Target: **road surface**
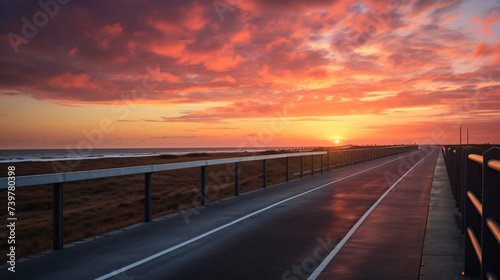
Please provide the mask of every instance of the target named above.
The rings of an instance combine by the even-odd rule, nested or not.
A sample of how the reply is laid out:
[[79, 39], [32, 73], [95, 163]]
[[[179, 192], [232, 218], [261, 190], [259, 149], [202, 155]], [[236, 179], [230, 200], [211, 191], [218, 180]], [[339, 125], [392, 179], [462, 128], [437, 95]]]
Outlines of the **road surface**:
[[420, 150], [375, 160], [292, 181], [215, 203], [206, 207], [134, 228], [126, 231], [18, 264], [14, 274], [3, 268], [0, 272], [0, 279], [202, 279], [362, 279], [366, 277], [373, 279], [418, 279], [420, 260], [432, 177], [439, 150], [437, 147]]

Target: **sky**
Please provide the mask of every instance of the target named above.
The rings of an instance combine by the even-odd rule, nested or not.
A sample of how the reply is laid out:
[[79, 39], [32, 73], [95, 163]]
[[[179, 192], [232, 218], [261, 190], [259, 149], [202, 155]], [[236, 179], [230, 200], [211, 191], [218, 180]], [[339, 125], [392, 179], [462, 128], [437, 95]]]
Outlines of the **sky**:
[[0, 1], [0, 149], [46, 149], [51, 148], [88, 150], [100, 148], [324, 146], [354, 144], [443, 144], [459, 142], [460, 125], [464, 139], [468, 128], [470, 143], [500, 143], [500, 0], [362, 0], [358, 1], [294, 0], [168, 0], [80, 1], [76, 0]]

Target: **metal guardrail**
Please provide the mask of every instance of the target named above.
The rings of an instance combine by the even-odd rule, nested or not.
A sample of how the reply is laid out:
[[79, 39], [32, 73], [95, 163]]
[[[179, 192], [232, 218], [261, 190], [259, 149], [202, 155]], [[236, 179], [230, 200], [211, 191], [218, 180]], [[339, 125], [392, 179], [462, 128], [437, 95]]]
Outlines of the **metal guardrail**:
[[492, 169], [497, 171], [500, 172], [500, 160], [491, 160], [488, 162], [488, 166]]
[[[319, 152], [305, 152], [243, 157], [196, 161], [166, 164], [107, 169], [73, 172], [15, 177], [15, 187], [26, 187], [38, 185], [53, 184], [53, 249], [58, 250], [63, 248], [63, 183], [120, 176], [141, 174], [145, 174], [145, 222], [150, 222], [152, 217], [151, 210], [151, 179], [152, 173], [171, 170], [200, 167], [201, 169], [201, 204], [206, 205], [206, 167], [209, 166], [225, 164], [234, 164], [235, 177], [235, 196], [239, 196], [239, 162], [257, 161], [262, 160], [263, 164], [263, 188], [267, 187], [266, 173], [267, 165], [267, 160], [285, 158], [286, 160], [286, 182], [289, 182], [289, 158], [294, 157], [300, 157], [301, 161], [300, 166], [300, 177], [304, 177], [304, 169], [303, 158], [306, 156], [311, 156], [311, 167], [310, 174], [314, 175], [314, 156], [321, 156], [321, 165], [320, 172], [322, 173], [326, 167], [328, 171], [332, 168], [338, 168], [384, 157], [400, 153], [418, 149], [418, 146], [387, 146], [374, 148], [358, 149], [331, 150]], [[0, 178], [0, 189], [8, 189], [10, 180], [9, 178]], [[323, 156], [327, 154], [327, 163], [325, 168], [323, 165]]]
[[496, 275], [500, 275], [500, 227], [496, 221], [500, 221], [500, 149], [496, 147], [491, 148], [482, 155], [480, 150], [475, 147], [451, 147], [447, 149], [443, 147], [443, 151], [453, 192], [459, 207], [462, 211], [462, 226], [463, 232], [467, 232], [468, 237], [465, 241], [464, 276], [481, 276], [481, 279], [497, 279]]
[[[194, 161], [156, 165], [142, 166], [95, 170], [74, 172], [50, 174], [16, 177], [16, 187], [21, 187], [46, 184], [60, 183], [77, 181], [103, 178], [119, 176], [132, 175], [182, 169], [216, 165], [234, 163], [262, 160], [304, 156], [324, 155], [328, 153], [325, 151], [323, 152], [313, 152], [293, 153], [272, 155], [254, 156], [234, 158], [227, 158], [210, 160]], [[6, 189], [6, 178], [0, 178], [0, 189]]]

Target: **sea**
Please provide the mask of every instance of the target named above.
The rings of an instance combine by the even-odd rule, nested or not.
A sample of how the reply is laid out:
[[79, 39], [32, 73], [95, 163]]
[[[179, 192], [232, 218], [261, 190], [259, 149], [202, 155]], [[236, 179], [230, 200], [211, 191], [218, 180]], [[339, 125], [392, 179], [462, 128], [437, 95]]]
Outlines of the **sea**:
[[134, 157], [155, 156], [165, 154], [179, 155], [193, 153], [208, 153], [231, 152], [257, 152], [271, 150], [277, 150], [296, 149], [296, 147], [226, 147], [222, 148], [219, 147], [215, 148], [139, 148], [103, 149], [81, 150], [57, 149], [33, 149], [11, 150], [0, 150], [0, 163], [5, 162], [43, 161], [70, 160], [90, 159], [101, 158]]

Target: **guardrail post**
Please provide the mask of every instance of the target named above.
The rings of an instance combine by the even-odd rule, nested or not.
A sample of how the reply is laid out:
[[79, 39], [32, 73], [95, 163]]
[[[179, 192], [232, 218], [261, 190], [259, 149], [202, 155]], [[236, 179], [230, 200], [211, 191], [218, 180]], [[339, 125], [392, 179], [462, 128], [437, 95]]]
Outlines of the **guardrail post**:
[[320, 169], [321, 167], [320, 173], [323, 173], [323, 155], [320, 155], [320, 162], [321, 160]]
[[[464, 276], [478, 276], [480, 273], [480, 263], [475, 252], [474, 247], [467, 233], [467, 227], [472, 228], [476, 235], [480, 236], [481, 228], [481, 217], [471, 201], [467, 196], [464, 211], [462, 211], [462, 218], [464, 222], [462, 226], [462, 231], [465, 235], [465, 244], [464, 267]], [[465, 193], [472, 192], [475, 196], [479, 197], [481, 185], [481, 165], [467, 158], [469, 154], [480, 154], [480, 150], [474, 147], [470, 147], [466, 149], [464, 154], [465, 158], [465, 184], [466, 188]]]
[[453, 154], [452, 150], [449, 146], [446, 150], [445, 155], [445, 164], [448, 172], [447, 172], [450, 183], [452, 190], [452, 194], [454, 198], [455, 196], [455, 192], [453, 186], [453, 175], [452, 177], [453, 172], [452, 168], [453, 168], [452, 164], [452, 160]]
[[[460, 159], [461, 170], [461, 176], [460, 180], [461, 184], [461, 195], [460, 199], [461, 199], [460, 203], [461, 207], [460, 209], [462, 213], [461, 212], [462, 232], [464, 233], [466, 232], [465, 219], [465, 204], [467, 200], [466, 173], [466, 164], [468, 160], [468, 155], [466, 151], [473, 148], [473, 147], [468, 146], [466, 147], [461, 147], [461, 155], [462, 155]], [[476, 151], [475, 153], [480, 153], [480, 151], [478, 152]], [[479, 178], [482, 175], [478, 175]]]
[[451, 167], [450, 166], [450, 148], [447, 148], [443, 146], [443, 155], [448, 176], [450, 183], [451, 181], [451, 177], [449, 176], [450, 172], [449, 172]]
[[311, 177], [314, 173], [314, 155], [311, 155]]
[[151, 222], [151, 216], [152, 218], [151, 211], [151, 173], [145, 173], [145, 204], [144, 202], [145, 210], [145, 222]]
[[330, 171], [330, 166], [331, 160], [330, 156], [331, 158], [331, 153], [329, 149], [327, 151], [327, 171]]
[[235, 171], [234, 169], [235, 175], [235, 196], [239, 196], [239, 162], [235, 162]]
[[463, 173], [464, 168], [463, 147], [459, 146], [457, 150], [457, 157], [458, 163], [457, 161], [458, 170], [457, 179], [458, 177], [457, 184], [457, 192], [458, 198], [457, 202], [458, 202], [459, 211], [463, 212], [463, 203], [464, 197], [466, 194], [464, 192], [464, 177]]
[[482, 228], [482, 235], [481, 239], [482, 245], [482, 260], [481, 271], [482, 279], [486, 279], [486, 273], [488, 272], [496, 274], [496, 277], [500, 277], [500, 245], [491, 231], [488, 227], [486, 220], [489, 219], [494, 219], [497, 223], [500, 222], [500, 172], [494, 170], [487, 165], [490, 160], [500, 160], [500, 148], [492, 147], [483, 154], [483, 174], [482, 199], [483, 205]]
[[289, 157], [286, 157], [286, 182], [289, 182]]
[[206, 166], [201, 166], [201, 205], [206, 205]]
[[53, 192], [53, 249], [58, 250], [63, 249], [63, 183], [54, 183]]
[[460, 182], [460, 163], [461, 159], [458, 146], [455, 148], [454, 167], [455, 165], [454, 172], [454, 179], [456, 195], [456, 205], [459, 209], [459, 211], [461, 211], [460, 206], [461, 197]]
[[450, 182], [452, 187], [452, 192], [455, 199], [456, 200], [457, 199], [456, 180], [456, 148], [454, 147], [452, 147], [450, 151], [451, 172], [451, 178]]
[[267, 184], [266, 183], [266, 166], [267, 164], [265, 158], [263, 161], [263, 188], [266, 188]]
[[301, 156], [300, 159], [300, 176], [302, 179], [303, 175], [303, 156]]
[[454, 152], [454, 184], [455, 192], [456, 198], [455, 196], [456, 202], [456, 207], [458, 207], [460, 212], [460, 204], [459, 202], [461, 198], [461, 194], [459, 184], [460, 186], [460, 173], [459, 171], [460, 165], [459, 163], [461, 159], [459, 154], [459, 150], [458, 147], [455, 147]]

